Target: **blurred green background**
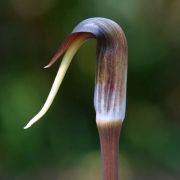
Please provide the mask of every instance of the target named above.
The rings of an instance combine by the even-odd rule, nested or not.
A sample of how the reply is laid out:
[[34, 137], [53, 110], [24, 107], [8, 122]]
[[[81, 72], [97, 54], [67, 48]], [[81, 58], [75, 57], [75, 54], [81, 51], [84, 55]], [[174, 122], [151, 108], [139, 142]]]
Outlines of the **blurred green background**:
[[53, 105], [46, 115], [36, 124], [28, 130], [23, 130], [23, 126], [35, 115], [43, 104], [49, 91], [58, 67], [58, 62], [50, 69], [41, 68], [46, 65], [62, 41], [82, 19], [95, 16], [103, 16], [114, 20], [120, 24], [124, 30], [127, 37], [129, 49], [129, 58], [126, 118], [124, 122], [121, 136], [120, 151], [121, 176], [123, 180], [149, 180], [153, 179], [176, 180], [180, 179], [180, 97], [180, 0], [68, 0], [0, 0], [0, 7], [0, 179], [5, 180], [95, 180], [101, 179], [101, 168], [99, 150], [99, 141], [96, 127], [93, 103], [93, 97], [95, 62], [95, 52], [96, 42], [92, 40], [88, 41], [78, 52], [73, 61], [65, 78]]

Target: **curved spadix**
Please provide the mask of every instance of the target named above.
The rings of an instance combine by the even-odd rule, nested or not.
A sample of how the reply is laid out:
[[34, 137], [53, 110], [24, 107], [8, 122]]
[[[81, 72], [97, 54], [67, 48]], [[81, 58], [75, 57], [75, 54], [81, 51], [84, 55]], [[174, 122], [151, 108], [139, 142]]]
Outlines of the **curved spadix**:
[[45, 68], [50, 67], [61, 55], [65, 53], [61, 63], [52, 87], [49, 94], [47, 99], [44, 105], [38, 114], [33, 118], [29, 122], [24, 128], [28, 128], [42, 117], [46, 113], [53, 101], [72, 59], [76, 52], [79, 48], [87, 39], [91, 38], [95, 38], [97, 41], [97, 57], [96, 76], [95, 91], [94, 102], [96, 113], [96, 120], [98, 124], [101, 123], [122, 122], [124, 118], [126, 102], [126, 90], [127, 68], [127, 44], [125, 36], [122, 30], [118, 24], [113, 21], [109, 19], [103, 18], [90, 18], [85, 20], [78, 24], [69, 36], [65, 40], [56, 53], [50, 62]]

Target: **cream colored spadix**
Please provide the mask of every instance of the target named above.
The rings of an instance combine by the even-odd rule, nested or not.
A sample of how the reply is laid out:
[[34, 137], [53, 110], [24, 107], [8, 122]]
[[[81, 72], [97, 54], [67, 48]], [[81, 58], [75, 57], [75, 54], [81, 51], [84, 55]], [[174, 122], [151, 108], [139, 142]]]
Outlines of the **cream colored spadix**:
[[[42, 108], [37, 115], [34, 116], [28, 123], [24, 128], [25, 129], [29, 128], [30, 127], [42, 117], [47, 112], [51, 105], [55, 97], [62, 82], [68, 68], [70, 64], [73, 57], [79, 48], [84, 42], [87, 38], [87, 36], [85, 35], [83, 36], [82, 36], [72, 43], [68, 49], [67, 50], [63, 58], [59, 68], [53, 84], [49, 94], [45, 103]], [[46, 66], [43, 68], [47, 68]]]

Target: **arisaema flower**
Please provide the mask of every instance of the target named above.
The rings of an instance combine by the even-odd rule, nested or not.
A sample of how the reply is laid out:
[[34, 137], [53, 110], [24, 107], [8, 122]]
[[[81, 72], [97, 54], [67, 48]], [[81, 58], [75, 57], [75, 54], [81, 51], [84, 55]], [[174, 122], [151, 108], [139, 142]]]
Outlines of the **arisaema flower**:
[[127, 67], [127, 44], [125, 36], [122, 30], [118, 24], [113, 21], [109, 19], [97, 17], [98, 18], [90, 18], [83, 21], [78, 24], [74, 29], [70, 35], [68, 35], [50, 62], [45, 68], [49, 67], [55, 63], [61, 55], [65, 54], [64, 55], [55, 79], [49, 94], [46, 101], [44, 105], [37, 115], [32, 118], [29, 122], [24, 128], [26, 129], [36, 122], [47, 112], [53, 101], [56, 95], [67, 70], [73, 57], [82, 44], [87, 40], [91, 38], [95, 38], [97, 42], [97, 49], [96, 72], [95, 88], [94, 93], [94, 103], [96, 114], [96, 121], [99, 132], [101, 145], [101, 149], [103, 169], [103, 180], [118, 180], [118, 159], [119, 137], [121, 126], [125, 116], [126, 96]]

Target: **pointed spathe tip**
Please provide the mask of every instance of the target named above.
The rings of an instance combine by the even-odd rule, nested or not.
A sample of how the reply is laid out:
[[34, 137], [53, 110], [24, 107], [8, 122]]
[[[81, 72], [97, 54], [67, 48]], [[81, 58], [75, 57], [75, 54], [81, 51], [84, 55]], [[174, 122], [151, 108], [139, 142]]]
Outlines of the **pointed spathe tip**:
[[49, 63], [48, 65], [47, 65], [42, 68], [46, 69], [50, 67]]
[[[69, 66], [72, 59], [76, 52], [79, 48], [85, 41], [87, 38], [86, 36], [82, 36], [82, 37], [78, 39], [71, 44], [70, 45], [65, 54], [62, 60], [61, 64], [59, 68], [53, 84], [49, 94], [43, 106], [39, 112], [34, 116], [24, 128], [25, 129], [29, 128], [30, 127], [35, 123], [41, 118], [43, 117], [46, 112], [47, 112], [51, 105], [56, 95], [64, 77], [67, 70]], [[52, 62], [51, 62], [46, 66], [43, 68], [48, 68], [52, 65], [54, 61]]]
[[43, 111], [43, 107], [40, 112], [30, 120], [24, 128], [24, 129], [28, 129], [29, 128], [35, 123], [45, 114], [47, 110], [45, 111]]
[[24, 129], [28, 129], [30, 127], [26, 126], [24, 127], [22, 128]]
[[25, 125], [23, 129], [27, 129], [31, 127], [37, 120], [35, 122], [34, 119], [33, 119], [29, 121], [26, 126]]
[[27, 129], [31, 127], [32, 126], [28, 123], [23, 129]]

